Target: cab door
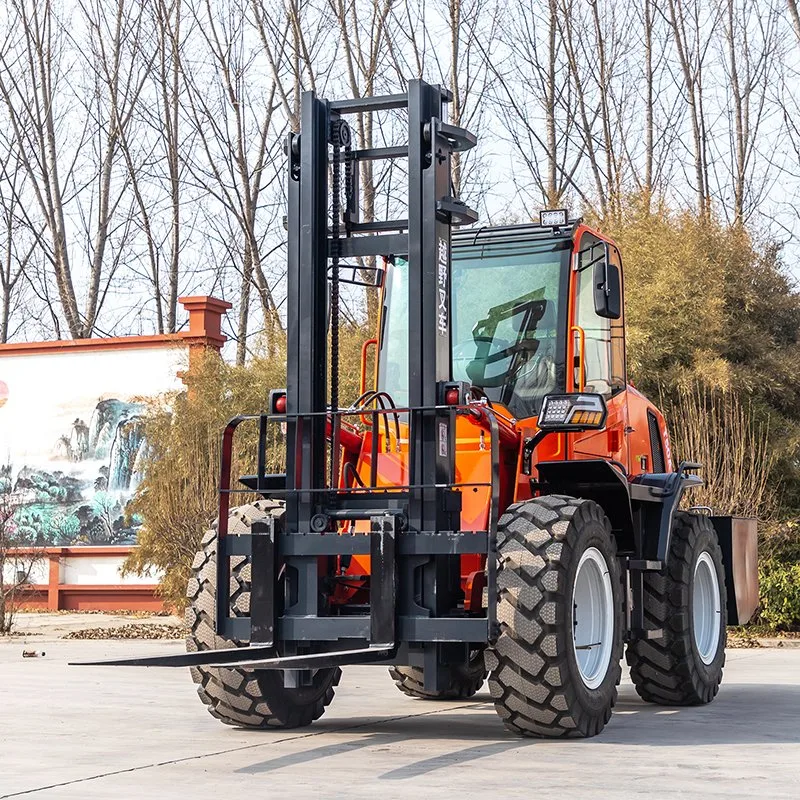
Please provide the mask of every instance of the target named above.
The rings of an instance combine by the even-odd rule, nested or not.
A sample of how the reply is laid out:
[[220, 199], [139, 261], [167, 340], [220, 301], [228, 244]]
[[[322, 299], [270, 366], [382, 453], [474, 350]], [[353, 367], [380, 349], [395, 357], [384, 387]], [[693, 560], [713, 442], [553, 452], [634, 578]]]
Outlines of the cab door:
[[[568, 458], [612, 460], [622, 467], [627, 475], [629, 468], [629, 451], [627, 442], [628, 414], [622, 288], [620, 255], [616, 247], [602, 240], [590, 231], [585, 231], [579, 238], [573, 261], [570, 335], [573, 353], [572, 390], [591, 392], [604, 395], [608, 409], [606, 428], [601, 431], [589, 431], [568, 435]], [[620, 270], [620, 318], [613, 319], [596, 314], [595, 298], [596, 267], [606, 259]]]

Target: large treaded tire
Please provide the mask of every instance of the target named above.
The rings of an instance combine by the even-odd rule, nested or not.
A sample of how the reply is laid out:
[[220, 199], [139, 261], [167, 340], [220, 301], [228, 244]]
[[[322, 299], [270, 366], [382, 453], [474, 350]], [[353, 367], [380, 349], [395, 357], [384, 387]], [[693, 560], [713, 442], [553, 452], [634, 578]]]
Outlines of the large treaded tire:
[[468, 664], [450, 666], [450, 680], [448, 688], [439, 692], [424, 689], [424, 672], [422, 668], [409, 666], [395, 666], [390, 668], [389, 672], [399, 690], [410, 697], [428, 700], [456, 700], [467, 699], [475, 695], [481, 688], [488, 674], [484, 662], [484, 656], [482, 651], [477, 651]]
[[[306, 726], [321, 716], [332, 699], [342, 672], [337, 668], [317, 671], [310, 686], [287, 690], [283, 685], [282, 674], [278, 671], [224, 668], [191, 667], [191, 673], [201, 699], [211, 714], [225, 724], [254, 728], [292, 728]], [[193, 576], [188, 582], [187, 595], [190, 601], [186, 611], [186, 621], [190, 631], [186, 641], [187, 651], [240, 647], [248, 643], [229, 640], [215, 635], [216, 571], [217, 537], [216, 524], [204, 536], [192, 566]], [[283, 517], [283, 504], [263, 500], [232, 510], [229, 520], [229, 535], [248, 533], [253, 522], [272, 516], [279, 520]], [[249, 615], [250, 589], [250, 564], [246, 556], [231, 557], [231, 606], [234, 617]]]
[[[586, 737], [598, 734], [611, 717], [621, 673], [622, 642], [621, 629], [622, 596], [620, 573], [609, 523], [599, 504], [566, 496], [551, 495], [512, 505], [498, 523], [498, 596], [497, 617], [501, 630], [495, 646], [486, 650], [486, 665], [490, 669], [489, 686], [497, 711], [507, 728], [519, 735], [545, 737]], [[590, 547], [598, 549], [606, 561], [612, 594], [613, 637], [607, 669], [597, 688], [589, 689], [580, 675], [573, 640], [573, 588], [580, 557]]]
[[[664, 629], [664, 638], [634, 641], [628, 645], [626, 656], [632, 680], [639, 695], [646, 701], [663, 705], [686, 706], [710, 703], [718, 692], [724, 667], [727, 619], [725, 577], [721, 551], [715, 530], [708, 517], [678, 511], [674, 517], [669, 557], [665, 568], [659, 573], [644, 573], [645, 623], [649, 629]], [[704, 551], [709, 553], [716, 569], [720, 593], [720, 619], [721, 629], [716, 653], [710, 664], [704, 664], [696, 647], [693, 626], [692, 588], [696, 563]]]

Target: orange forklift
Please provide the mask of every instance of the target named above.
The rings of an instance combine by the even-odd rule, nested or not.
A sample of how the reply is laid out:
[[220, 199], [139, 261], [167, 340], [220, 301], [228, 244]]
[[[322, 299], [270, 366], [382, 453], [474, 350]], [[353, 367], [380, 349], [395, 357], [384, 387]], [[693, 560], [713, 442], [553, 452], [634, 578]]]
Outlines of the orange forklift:
[[[698, 463], [674, 463], [664, 417], [626, 378], [622, 257], [613, 242], [560, 210], [542, 211], [538, 224], [478, 228], [476, 213], [451, 194], [450, 157], [475, 145], [475, 136], [446, 122], [447, 89], [412, 80], [405, 94], [331, 102], [304, 93], [301, 131], [288, 136], [288, 215], [287, 388], [271, 391], [267, 413], [233, 419], [224, 432], [219, 518], [203, 539], [189, 584], [187, 653], [106, 662], [158, 666], [189, 666], [207, 710], [226, 724], [255, 728], [305, 726], [323, 715], [346, 664], [383, 664], [404, 693], [422, 699], [464, 699], [476, 694], [486, 679], [498, 714], [509, 729], [527, 737], [593, 736], [603, 730], [615, 704], [624, 648], [636, 691], [648, 702], [675, 706], [709, 703], [719, 691], [725, 657], [726, 625], [747, 622], [757, 600], [754, 521], [683, 509], [684, 492], [701, 483]], [[381, 297], [377, 337], [364, 344], [361, 397], [346, 408], [339, 401], [339, 308], [342, 285], [355, 282], [376, 287]], [[404, 217], [364, 223], [359, 217], [359, 164], [378, 159], [404, 160], [408, 183]], [[356, 150], [347, 120], [357, 113], [395, 113], [408, 124], [407, 144]], [[230, 478], [234, 432], [244, 423], [259, 430], [256, 474]], [[268, 442], [276, 425], [285, 432], [285, 471], [268, 473]], [[373, 385], [367, 386], [368, 347], [377, 347]], [[238, 491], [259, 499], [237, 506], [230, 500]]]

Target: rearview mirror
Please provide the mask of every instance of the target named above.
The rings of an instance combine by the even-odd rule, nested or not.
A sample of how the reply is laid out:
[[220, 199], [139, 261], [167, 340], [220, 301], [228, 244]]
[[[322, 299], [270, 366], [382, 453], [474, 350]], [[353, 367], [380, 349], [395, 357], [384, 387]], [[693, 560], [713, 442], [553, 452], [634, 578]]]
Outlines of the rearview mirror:
[[604, 257], [594, 265], [593, 277], [594, 291], [594, 305], [596, 314], [602, 318], [619, 319], [621, 315], [621, 287], [620, 272], [618, 266], [612, 263], [610, 259], [610, 253], [608, 244], [604, 243]]

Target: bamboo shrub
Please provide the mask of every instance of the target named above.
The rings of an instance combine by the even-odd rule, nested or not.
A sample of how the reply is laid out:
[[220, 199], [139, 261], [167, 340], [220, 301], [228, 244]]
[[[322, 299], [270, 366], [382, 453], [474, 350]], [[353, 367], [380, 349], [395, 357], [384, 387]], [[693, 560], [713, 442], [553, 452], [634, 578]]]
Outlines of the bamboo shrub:
[[769, 423], [757, 420], [750, 405], [731, 392], [716, 392], [696, 384], [678, 391], [676, 399], [661, 404], [666, 407], [673, 452], [677, 460], [695, 461], [702, 464], [703, 487], [691, 491], [686, 498], [693, 505], [709, 506], [718, 514], [753, 516], [764, 519], [772, 516], [777, 498], [776, 488], [770, 479], [778, 457], [769, 442]]
[[[143, 479], [129, 507], [129, 513], [138, 517], [142, 524], [138, 537], [138, 546], [126, 562], [126, 570], [140, 574], [162, 574], [160, 590], [168, 605], [179, 610], [185, 603], [185, 591], [192, 563], [201, 539], [218, 513], [221, 436], [228, 421], [235, 416], [266, 412], [270, 390], [286, 386], [285, 344], [282, 340], [277, 347], [273, 344], [268, 357], [255, 357], [245, 367], [226, 364], [215, 352], [210, 352], [193, 364], [185, 391], [168, 394], [148, 401], [145, 416], [145, 439], [147, 443]], [[252, 421], [244, 421], [235, 432], [230, 487], [238, 490], [230, 499], [231, 507], [255, 500], [255, 495], [236, 482], [239, 475], [254, 474], [257, 464], [258, 425]], [[361, 344], [370, 334], [356, 325], [343, 325], [340, 342], [341, 376], [341, 406], [351, 403], [358, 394]], [[285, 438], [278, 424], [272, 423], [267, 428], [266, 472], [281, 473], [285, 467]]]
[[[210, 352], [194, 364], [185, 391], [164, 395], [149, 401], [145, 417], [145, 437], [147, 444], [143, 479], [129, 507], [129, 511], [143, 522], [138, 537], [138, 546], [126, 562], [126, 570], [142, 574], [156, 570], [163, 574], [160, 589], [169, 606], [182, 607], [191, 565], [203, 534], [217, 515], [219, 497], [218, 492], [222, 433], [228, 421], [236, 415], [258, 413], [265, 410], [270, 389], [285, 386], [285, 362], [283, 357], [266, 361], [257, 360], [246, 367], [236, 367], [226, 364], [214, 353]], [[234, 484], [238, 475], [255, 472], [257, 426], [246, 422], [237, 429], [231, 472]], [[278, 452], [270, 447], [268, 468], [277, 471]], [[231, 498], [231, 506], [247, 502], [253, 495], [236, 495]]]

